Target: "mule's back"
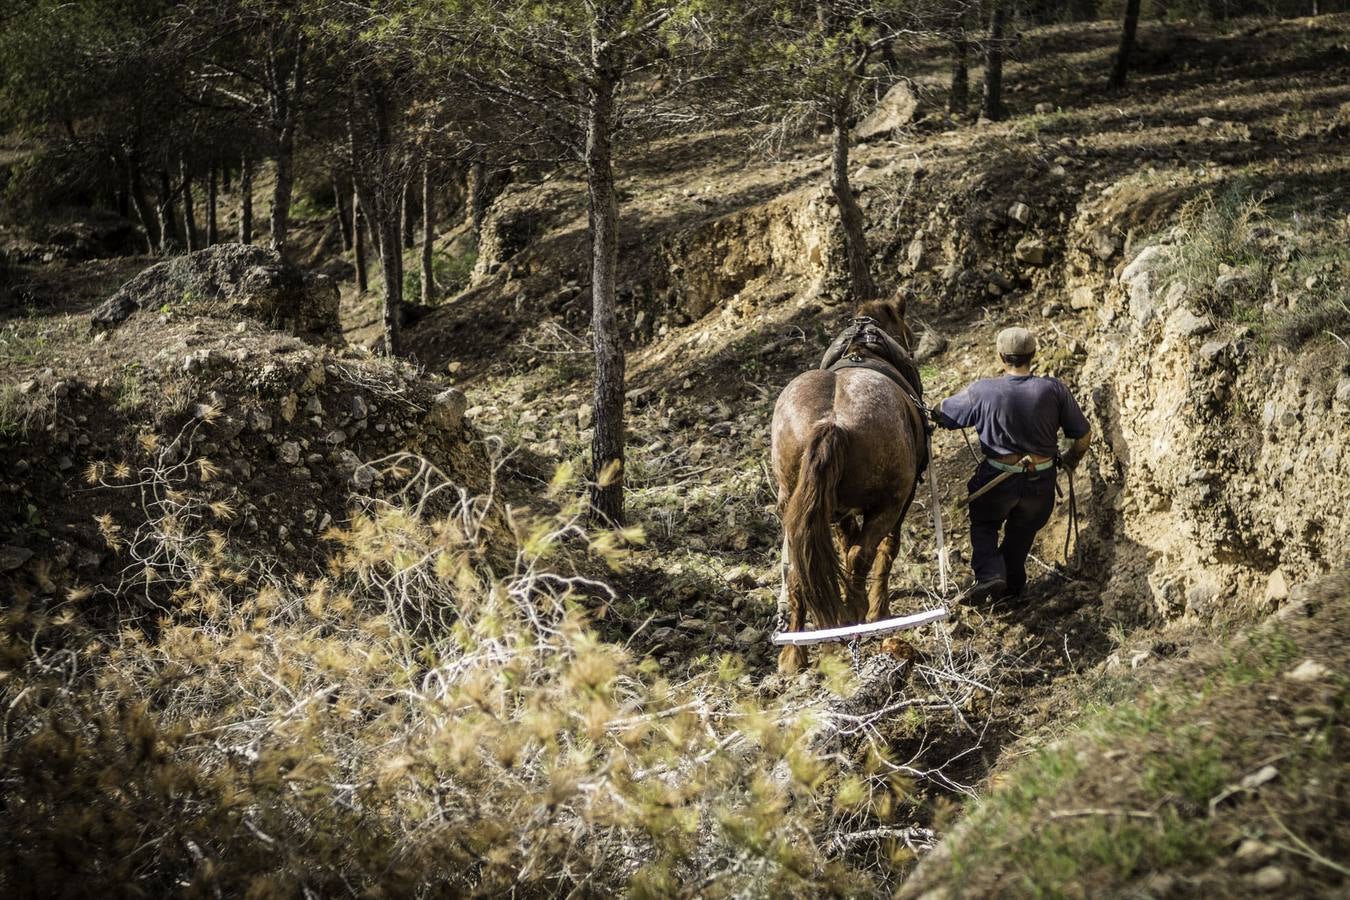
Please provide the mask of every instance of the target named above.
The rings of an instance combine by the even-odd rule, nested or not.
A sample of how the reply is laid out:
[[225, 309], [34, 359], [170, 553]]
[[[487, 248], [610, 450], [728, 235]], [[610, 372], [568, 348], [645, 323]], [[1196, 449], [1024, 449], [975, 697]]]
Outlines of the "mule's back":
[[849, 368], [837, 371], [813, 370], [798, 375], [781, 393], [775, 406], [772, 435], [772, 463], [781, 488], [789, 494], [798, 479], [796, 469], [813, 426], [827, 418], [843, 433], [841, 466], [843, 474], [838, 487], [838, 506], [858, 511], [891, 499], [897, 493], [907, 496], [912, 487], [919, 451], [917, 435], [922, 433], [922, 421], [917, 411], [894, 381], [873, 369]]

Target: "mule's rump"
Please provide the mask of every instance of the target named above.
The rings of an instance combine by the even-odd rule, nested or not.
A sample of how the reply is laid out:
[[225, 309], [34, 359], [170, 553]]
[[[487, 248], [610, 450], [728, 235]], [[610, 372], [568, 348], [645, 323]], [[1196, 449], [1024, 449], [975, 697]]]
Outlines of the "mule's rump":
[[834, 372], [813, 369], [796, 377], [783, 391], [775, 406], [772, 436], [772, 465], [780, 487], [780, 500], [789, 496], [796, 485], [802, 452], [816, 423], [832, 415], [835, 426], [843, 432], [843, 457], [838, 463], [846, 476], [840, 481], [834, 503], [836, 515], [863, 513], [898, 495], [907, 497], [912, 491], [921, 452], [922, 418], [900, 388], [884, 375], [867, 369], [855, 368]]

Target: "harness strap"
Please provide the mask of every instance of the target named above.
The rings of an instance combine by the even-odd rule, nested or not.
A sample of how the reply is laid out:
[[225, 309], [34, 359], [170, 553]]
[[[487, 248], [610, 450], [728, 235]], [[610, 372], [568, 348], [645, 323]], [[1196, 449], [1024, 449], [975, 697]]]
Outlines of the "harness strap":
[[926, 451], [930, 463], [927, 467], [928, 484], [930, 497], [930, 503], [934, 524], [939, 574], [940, 595], [945, 598], [948, 591], [948, 556], [946, 548], [940, 497], [936, 481], [936, 466], [931, 464], [931, 437], [932, 433], [929, 429], [926, 438]]
[[[1075, 575], [1081, 571], [1082, 565], [1082, 548], [1079, 533], [1079, 522], [1073, 469], [1065, 469], [1068, 479], [1068, 527], [1066, 528], [1063, 567], [1070, 573]], [[1073, 550], [1072, 563], [1070, 555], [1070, 545], [1072, 541]]]
[[832, 372], [848, 368], [865, 368], [883, 374], [899, 386], [913, 400], [918, 404], [921, 410], [925, 409], [921, 401], [917, 399], [913, 388], [900, 372], [891, 365], [882, 360], [870, 358], [857, 354], [843, 357], [828, 368]]

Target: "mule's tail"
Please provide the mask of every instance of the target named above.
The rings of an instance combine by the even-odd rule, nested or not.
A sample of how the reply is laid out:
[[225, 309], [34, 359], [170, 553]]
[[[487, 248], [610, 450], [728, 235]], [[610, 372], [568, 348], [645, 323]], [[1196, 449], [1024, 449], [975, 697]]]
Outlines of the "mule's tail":
[[841, 474], [845, 433], [830, 415], [813, 424], [804, 448], [796, 486], [787, 503], [784, 519], [791, 568], [800, 583], [804, 601], [819, 628], [835, 627], [843, 621], [839, 585], [841, 565], [832, 529], [836, 490]]

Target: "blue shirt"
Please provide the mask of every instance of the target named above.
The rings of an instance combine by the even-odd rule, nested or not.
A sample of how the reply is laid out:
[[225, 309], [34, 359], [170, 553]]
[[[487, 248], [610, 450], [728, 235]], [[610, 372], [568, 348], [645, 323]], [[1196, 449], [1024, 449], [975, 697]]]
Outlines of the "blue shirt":
[[1081, 410], [1063, 383], [1053, 377], [1006, 375], [1001, 377], [980, 380], [940, 404], [938, 420], [944, 428], [972, 427], [976, 429], [985, 454], [989, 456], [1019, 455], [1029, 453], [1049, 457], [1057, 455], [1059, 430], [1072, 440], [1089, 434], [1090, 427]]

